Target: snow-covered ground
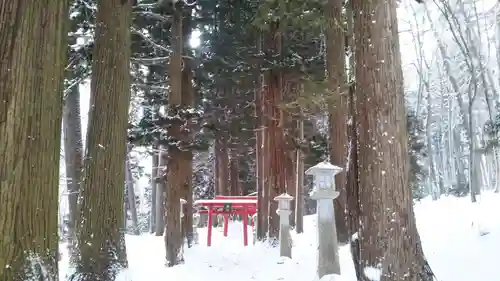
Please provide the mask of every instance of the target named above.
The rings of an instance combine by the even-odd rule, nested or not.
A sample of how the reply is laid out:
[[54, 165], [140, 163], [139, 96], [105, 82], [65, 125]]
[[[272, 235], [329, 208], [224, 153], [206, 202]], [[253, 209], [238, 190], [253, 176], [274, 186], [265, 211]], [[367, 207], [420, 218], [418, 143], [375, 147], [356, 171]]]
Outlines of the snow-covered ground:
[[[165, 268], [163, 238], [147, 235], [127, 237], [128, 257], [131, 268], [122, 274], [120, 281], [149, 281], [172, 280], [195, 281], [205, 280], [230, 281], [271, 281], [275, 280], [286, 281], [312, 281], [317, 280], [315, 272], [316, 266], [316, 241], [315, 216], [306, 216], [305, 221], [305, 233], [293, 236], [294, 246], [291, 260], [279, 259], [279, 250], [262, 244], [243, 246], [242, 225], [236, 222], [231, 224], [229, 230], [229, 237], [223, 237], [221, 229], [215, 229], [211, 248], [206, 246], [206, 229], [200, 229], [200, 244], [185, 250], [186, 264], [170, 268]], [[419, 229], [426, 255], [439, 281], [469, 281], [473, 280], [490, 281], [500, 281], [497, 265], [500, 258], [500, 194], [486, 194], [478, 205], [473, 206], [467, 198], [444, 197], [436, 202], [426, 200], [416, 203], [415, 207]], [[342, 278], [334, 281], [355, 281], [354, 270], [351, 261], [348, 247], [340, 248]], [[67, 260], [63, 260], [61, 264], [62, 276], [67, 269]]]

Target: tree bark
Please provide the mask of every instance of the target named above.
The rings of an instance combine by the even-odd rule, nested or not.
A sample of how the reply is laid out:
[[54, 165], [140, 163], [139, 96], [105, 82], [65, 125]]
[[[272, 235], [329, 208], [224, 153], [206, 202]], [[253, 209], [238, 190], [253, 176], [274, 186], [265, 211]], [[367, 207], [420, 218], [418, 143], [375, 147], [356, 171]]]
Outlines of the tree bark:
[[[303, 233], [304, 229], [303, 225], [304, 207], [304, 158], [303, 153], [301, 148], [296, 150], [296, 176], [297, 178], [295, 183], [296, 187], [295, 195], [296, 193], [295, 204], [295, 229], [297, 234]], [[301, 116], [297, 122], [298, 126], [298, 140], [300, 144], [303, 141], [304, 135], [304, 122]]]
[[70, 280], [77, 281], [105, 281], [114, 280], [121, 269], [127, 266], [124, 238], [124, 228], [123, 221], [125, 165], [127, 152], [127, 135], [130, 94], [130, 73], [129, 68], [130, 48], [131, 0], [125, 3], [121, 0], [100, 0], [98, 5], [95, 46], [93, 57], [90, 107], [86, 143], [86, 150], [83, 180], [81, 186], [81, 204], [80, 221], [78, 231], [78, 244], [81, 257]]
[[[257, 210], [256, 235], [258, 240], [261, 241], [265, 239], [268, 227], [267, 223], [268, 203], [265, 196], [267, 189], [265, 183], [265, 145], [265, 130], [266, 132], [264, 113], [264, 96], [262, 75], [259, 73], [257, 77], [257, 82], [255, 94], [255, 104], [256, 124], [257, 122], [256, 131], [256, 186], [258, 200], [257, 205]], [[260, 35], [257, 41], [259, 52], [262, 48], [261, 36]]]
[[[379, 0], [370, 1], [354, 0], [353, 5], [354, 16], [356, 73], [356, 104], [358, 115], [358, 168], [361, 221], [359, 236], [361, 265], [365, 268], [373, 268], [379, 272], [382, 281], [412, 281], [433, 280], [433, 275], [425, 259], [414, 215], [411, 191], [408, 184], [408, 163], [406, 121], [400, 52], [397, 31], [396, 0], [383, 1]], [[362, 280], [371, 280], [366, 274], [367, 270], [363, 271]]]
[[[329, 119], [330, 159], [332, 164], [346, 169], [348, 147], [347, 128], [348, 106], [347, 95], [344, 91], [346, 82], [345, 67], [345, 33], [343, 25], [341, 24], [343, 15], [343, 5], [342, 1], [334, 0], [328, 0], [326, 7], [325, 19], [327, 19], [326, 34], [326, 66], [330, 93], [339, 98], [330, 107]], [[349, 241], [346, 219], [346, 172], [344, 171], [336, 176], [335, 180], [336, 188], [340, 193], [339, 197], [334, 200], [334, 211], [338, 242], [344, 244]]]
[[[272, 199], [285, 192], [286, 182], [286, 175], [284, 167], [284, 147], [283, 114], [279, 107], [283, 99], [282, 86], [282, 72], [277, 68], [270, 70], [266, 76], [267, 79], [266, 84], [268, 91], [266, 94], [267, 98], [266, 106], [268, 107], [269, 116], [268, 120], [269, 124], [268, 129], [269, 155], [269, 188], [270, 192], [269, 203], [269, 231], [268, 233], [270, 238], [278, 238], [279, 232], [279, 217], [276, 212], [278, 203]], [[281, 52], [281, 34], [278, 32], [279, 22], [271, 22], [268, 34], [268, 52], [274, 56], [278, 56]]]
[[171, 92], [168, 97], [168, 116], [172, 117], [173, 123], [169, 125], [168, 130], [169, 137], [177, 141], [168, 145], [167, 184], [167, 193], [165, 205], [166, 211], [165, 221], [166, 223], [164, 236], [166, 249], [166, 265], [169, 267], [177, 265], [181, 263], [183, 259], [182, 254], [182, 235], [180, 215], [181, 207], [180, 200], [184, 190], [183, 165], [183, 153], [177, 145], [182, 139], [182, 129], [183, 121], [178, 118], [173, 118], [180, 115], [182, 100], [182, 66], [183, 42], [183, 12], [179, 5], [175, 5], [174, 9], [171, 29], [172, 33], [172, 54], [170, 60], [169, 70]]
[[[186, 204], [184, 206], [184, 215], [182, 225], [184, 234], [182, 238], [187, 237], [189, 247], [191, 247], [193, 235], [193, 186], [192, 182], [193, 176], [193, 152], [189, 149], [182, 151], [183, 155], [183, 163], [184, 167], [182, 168], [183, 176], [183, 195], [182, 199], [186, 200]], [[186, 110], [193, 108], [194, 98], [194, 90], [192, 86], [192, 68], [190, 60], [184, 58], [184, 67], [182, 71], [182, 95], [181, 104], [183, 109]], [[187, 143], [192, 143], [192, 135], [193, 125], [190, 119], [186, 119], [183, 131], [183, 140]], [[187, 14], [183, 30], [184, 46], [185, 48], [190, 44], [188, 39], [191, 32], [191, 16]]]
[[230, 195], [236, 196], [243, 195], [241, 192], [240, 188], [239, 179], [239, 163], [236, 149], [232, 148], [230, 151], [229, 169], [230, 173]]
[[58, 206], [59, 170], [63, 84], [67, 50], [68, 1], [51, 1], [1, 0], [0, 5], [0, 162], [0, 281], [36, 280], [53, 281], [58, 280]]

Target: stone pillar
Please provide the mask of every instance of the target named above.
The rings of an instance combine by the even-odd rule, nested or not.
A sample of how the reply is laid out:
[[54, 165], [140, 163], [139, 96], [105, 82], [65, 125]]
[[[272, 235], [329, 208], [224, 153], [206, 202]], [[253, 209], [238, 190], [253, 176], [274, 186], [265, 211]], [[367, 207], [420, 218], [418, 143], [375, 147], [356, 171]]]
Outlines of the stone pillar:
[[197, 229], [200, 223], [201, 218], [200, 215], [201, 214], [194, 214], [193, 217], [193, 240], [194, 244], [199, 244], [199, 237]]
[[280, 256], [283, 256], [291, 258], [292, 245], [291, 241], [290, 230], [290, 225], [289, 221], [291, 212], [290, 203], [294, 198], [286, 193], [278, 196], [273, 199], [278, 202], [278, 207], [277, 212], [280, 217], [279, 246], [280, 244]]
[[335, 191], [335, 175], [341, 172], [342, 168], [333, 165], [326, 161], [309, 168], [305, 174], [313, 176], [313, 189], [310, 198], [317, 201], [317, 220], [318, 242], [318, 252], [317, 271], [319, 279], [326, 275], [335, 274], [340, 275], [340, 269], [338, 249], [338, 242], [335, 223], [333, 200], [339, 196], [339, 192]]
[[[186, 200], [181, 198], [180, 201], [180, 225], [181, 233], [183, 232], [183, 228], [184, 226], [183, 222], [184, 212], [183, 210], [184, 206], [187, 202]], [[184, 241], [183, 242], [184, 244]]]

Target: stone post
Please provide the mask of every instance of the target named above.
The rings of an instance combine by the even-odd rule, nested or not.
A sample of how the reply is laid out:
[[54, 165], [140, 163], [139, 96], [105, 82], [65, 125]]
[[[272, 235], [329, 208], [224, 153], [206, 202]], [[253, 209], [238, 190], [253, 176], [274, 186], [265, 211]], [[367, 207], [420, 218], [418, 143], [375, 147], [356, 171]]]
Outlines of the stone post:
[[289, 221], [291, 212], [290, 203], [294, 198], [286, 193], [278, 196], [273, 199], [278, 202], [278, 207], [277, 212], [280, 218], [279, 244], [280, 246], [280, 256], [283, 256], [291, 258], [292, 244], [291, 246], [290, 226]]
[[199, 237], [197, 229], [200, 223], [200, 219], [201, 219], [199, 214], [194, 214], [193, 217], [193, 240], [194, 244], [199, 244]]
[[185, 199], [181, 198], [180, 199], [180, 225], [181, 233], [183, 233], [183, 228], [184, 226], [183, 221], [184, 213], [184, 209], [183, 211], [184, 205], [188, 202]]
[[339, 196], [339, 192], [335, 191], [335, 175], [341, 172], [342, 168], [333, 165], [325, 161], [310, 168], [306, 171], [306, 175], [313, 175], [313, 188], [310, 198], [317, 201], [317, 219], [318, 241], [318, 263], [317, 268], [319, 279], [326, 275], [332, 274], [336, 274], [340, 275], [340, 269], [338, 249], [338, 243], [335, 222], [333, 200]]

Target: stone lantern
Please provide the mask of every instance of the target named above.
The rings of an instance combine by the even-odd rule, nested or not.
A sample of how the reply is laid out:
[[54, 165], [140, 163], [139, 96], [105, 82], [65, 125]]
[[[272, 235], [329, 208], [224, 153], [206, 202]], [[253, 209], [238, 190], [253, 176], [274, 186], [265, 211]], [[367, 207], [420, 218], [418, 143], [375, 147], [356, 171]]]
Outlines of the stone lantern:
[[340, 268], [338, 250], [338, 245], [335, 222], [333, 199], [336, 199], [340, 193], [335, 190], [335, 176], [344, 170], [342, 168], [335, 166], [326, 161], [317, 164], [306, 171], [306, 175], [313, 175], [313, 189], [310, 195], [310, 198], [317, 201], [317, 220], [318, 242], [318, 275], [320, 279], [325, 275], [334, 274], [340, 275]]
[[291, 201], [295, 198], [285, 193], [274, 198], [274, 200], [278, 202], [277, 214], [279, 215], [280, 219], [280, 229], [279, 234], [280, 256], [283, 256], [291, 258], [291, 250], [292, 246], [291, 243], [290, 228], [289, 219], [291, 212], [292, 214], [291, 207]]

